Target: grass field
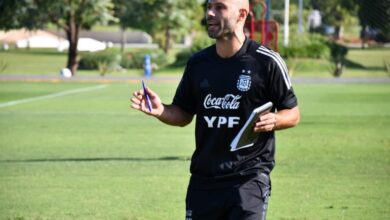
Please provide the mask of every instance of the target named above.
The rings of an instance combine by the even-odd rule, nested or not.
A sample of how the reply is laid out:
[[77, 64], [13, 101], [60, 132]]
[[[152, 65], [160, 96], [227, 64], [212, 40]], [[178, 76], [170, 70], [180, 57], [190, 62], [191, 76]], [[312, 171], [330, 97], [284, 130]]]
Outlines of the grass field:
[[[139, 84], [109, 84], [105, 87], [99, 87], [95, 84], [81, 83], [42, 83], [0, 82], [0, 106], [15, 100], [29, 99], [29, 102], [0, 107], [0, 219], [82, 219], [175, 220], [184, 218], [184, 202], [189, 173], [189, 161], [194, 145], [194, 124], [184, 128], [169, 127], [128, 108], [130, 92], [139, 88]], [[390, 219], [390, 136], [390, 88], [388, 84], [350, 84], [346, 85], [316, 84], [300, 84], [295, 86], [299, 99], [303, 119], [298, 127], [277, 133], [277, 165], [272, 175], [273, 189], [269, 207], [268, 220], [314, 219]], [[148, 83], [160, 94], [164, 102], [170, 102], [177, 83], [150, 83]], [[77, 91], [70, 94], [61, 95], [63, 91]], [[81, 88], [94, 88], [89, 91], [75, 90]], [[48, 94], [60, 94], [55, 97]], [[45, 97], [38, 100], [33, 97]]]
[[[61, 69], [65, 67], [66, 61], [66, 53], [60, 53], [54, 50], [45, 49], [17, 50], [0, 51], [0, 73], [15, 74], [35, 74], [58, 75]], [[381, 49], [368, 49], [364, 50], [358, 49], [351, 49], [348, 54], [348, 62], [342, 77], [385, 77], [390, 75], [385, 70], [384, 61], [390, 62], [390, 48], [383, 48]], [[327, 59], [318, 59], [299, 58], [287, 60], [291, 75], [295, 76], [326, 77], [332, 77], [332, 63]], [[166, 67], [152, 73], [161, 76], [176, 74], [182, 74], [184, 67], [176, 68]], [[126, 71], [108, 73], [108, 75], [115, 76], [139, 76], [143, 75], [143, 70], [131, 69]], [[98, 76], [100, 73], [96, 70], [79, 70], [77, 75], [89, 75]], [[3, 65], [7, 65], [2, 72], [1, 71]], [[177, 52], [176, 49], [170, 57]]]

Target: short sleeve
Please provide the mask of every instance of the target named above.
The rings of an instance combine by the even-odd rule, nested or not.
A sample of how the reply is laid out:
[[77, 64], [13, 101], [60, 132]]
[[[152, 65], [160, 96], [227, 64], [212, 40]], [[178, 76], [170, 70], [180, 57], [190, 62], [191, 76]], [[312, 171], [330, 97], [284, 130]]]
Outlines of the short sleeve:
[[297, 98], [292, 87], [290, 76], [289, 76], [287, 67], [285, 63], [281, 57], [278, 54], [275, 59], [271, 59], [269, 66], [269, 70], [271, 74], [270, 82], [271, 98], [274, 104], [275, 108], [279, 110], [295, 108], [298, 105]]
[[194, 89], [193, 91], [192, 85], [193, 83], [191, 77], [191, 59], [187, 64], [184, 73], [176, 91], [172, 104], [177, 106], [179, 107], [186, 112], [192, 115], [196, 113], [196, 100], [193, 94]]

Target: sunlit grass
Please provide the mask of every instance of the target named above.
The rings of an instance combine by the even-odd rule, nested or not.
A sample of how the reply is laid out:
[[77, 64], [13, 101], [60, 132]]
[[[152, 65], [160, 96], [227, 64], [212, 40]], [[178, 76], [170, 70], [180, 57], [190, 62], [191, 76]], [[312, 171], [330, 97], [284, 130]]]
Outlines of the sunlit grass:
[[[129, 219], [133, 220], [168, 219], [183, 219], [185, 195], [189, 176], [189, 159], [194, 149], [194, 124], [184, 128], [170, 127], [129, 108], [129, 98], [132, 91], [140, 88], [140, 84], [111, 84], [102, 89], [0, 108], [0, 219]], [[390, 200], [384, 195], [389, 195], [390, 171], [390, 137], [390, 104], [388, 100], [390, 88], [387, 84], [358, 85], [300, 84], [295, 86], [303, 119], [298, 127], [277, 133], [276, 167], [272, 174], [272, 193], [267, 219], [389, 219]], [[8, 83], [0, 82], [0, 103], [93, 86], [88, 83]], [[151, 81], [147, 84], [160, 94], [163, 101], [170, 104], [177, 83], [156, 83]]]

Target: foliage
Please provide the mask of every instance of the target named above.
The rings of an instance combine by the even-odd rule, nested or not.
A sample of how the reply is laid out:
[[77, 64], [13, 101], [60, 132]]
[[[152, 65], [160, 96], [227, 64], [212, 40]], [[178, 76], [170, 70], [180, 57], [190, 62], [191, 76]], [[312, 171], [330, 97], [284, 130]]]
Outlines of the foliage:
[[[298, 21], [299, 10], [298, 5], [293, 3], [290, 0], [289, 15], [289, 19], [290, 31], [293, 32], [292, 27], [295, 26], [297, 27]], [[279, 24], [283, 24], [284, 22], [284, 13], [276, 13], [273, 15], [273, 19], [279, 23]], [[304, 24], [306, 23], [306, 19], [309, 15], [310, 13], [309, 9], [305, 8], [303, 8], [302, 13], [303, 21], [302, 19], [303, 26], [308, 26]], [[284, 1], [283, 4], [284, 6]]]
[[198, 33], [194, 38], [194, 40], [190, 49], [187, 49], [180, 52], [176, 55], [176, 60], [173, 66], [185, 66], [189, 58], [195, 53], [213, 44], [215, 42], [205, 34], [202, 32], [203, 33]]
[[313, 7], [320, 10], [322, 15], [322, 21], [324, 24], [331, 25], [336, 27], [335, 36], [336, 39], [340, 38], [341, 28], [343, 26], [349, 24], [353, 22], [352, 15], [356, 13], [359, 6], [356, 4], [356, 0], [329, 0], [325, 1], [321, 0], [312, 0]]
[[166, 66], [168, 62], [167, 56], [162, 49], [138, 49], [133, 51], [125, 52], [123, 55], [121, 62], [121, 67], [129, 69], [133, 68], [138, 69], [143, 69], [144, 67], [144, 61], [145, 55], [149, 55], [151, 56], [152, 68], [157, 69]]
[[203, 15], [201, 6], [198, 1], [190, 0], [149, 0], [145, 1], [141, 0], [128, 1], [122, 0], [114, 0], [115, 4], [115, 14], [120, 20], [120, 24], [123, 29], [130, 28], [140, 29], [152, 35], [159, 45], [163, 47], [165, 52], [168, 52], [172, 45], [172, 39], [181, 37], [188, 34], [190, 30], [197, 27], [199, 28], [200, 19]]
[[359, 11], [358, 15], [362, 28], [364, 28], [367, 26], [380, 30], [382, 35], [390, 41], [390, 1], [386, 0], [357, 0], [359, 3]]
[[[271, 10], [284, 10], [285, 5], [285, 1], [270, 1], [271, 3]], [[309, 9], [311, 5], [309, 4], [312, 2], [305, 0], [303, 0], [303, 8], [308, 9]], [[298, 0], [294, 1], [290, 1], [290, 7], [294, 5], [296, 7], [298, 7]]]
[[52, 23], [65, 30], [70, 29], [70, 20], [74, 19], [77, 25], [84, 29], [89, 29], [96, 24], [103, 24], [113, 19], [111, 10], [113, 6], [110, 0], [85, 0], [80, 2], [76, 0], [62, 0], [58, 1], [44, 0], [22, 0], [14, 1], [0, 0], [0, 12], [2, 15], [0, 18], [0, 29], [5, 29], [5, 30], [21, 28], [35, 29], [44, 27], [48, 22]]
[[357, 11], [358, 7], [358, 6], [355, 1], [357, 0], [329, 0], [325, 1], [319, 0], [312, 0], [313, 6], [315, 9], [319, 9], [323, 15], [322, 20], [327, 24], [333, 25], [336, 26], [342, 25], [346, 18]]
[[83, 70], [100, 70], [100, 72], [108, 72], [119, 69], [123, 68], [128, 69], [143, 69], [145, 55], [150, 55], [151, 57], [153, 68], [160, 68], [166, 66], [168, 62], [167, 57], [163, 50], [159, 49], [134, 49], [136, 50], [129, 51], [122, 54], [116, 50], [109, 50], [91, 53], [89, 52], [81, 54], [81, 58], [79, 62], [79, 68]]
[[[0, 61], [2, 60], [8, 65], [4, 73], [11, 74], [40, 75], [45, 75], [49, 77], [57, 76], [60, 69], [62, 69], [67, 57], [66, 53], [59, 52], [54, 49], [40, 49], [20, 50], [11, 48], [7, 51], [0, 51]], [[383, 77], [388, 75], [384, 71], [383, 60], [390, 60], [390, 50], [386, 48], [359, 49], [349, 49], [347, 56], [346, 68], [342, 77]], [[303, 77], [307, 76], [314, 77], [329, 77], [329, 71], [330, 59], [298, 58], [290, 58], [286, 60], [289, 67], [296, 62], [296, 67], [294, 75]], [[154, 72], [160, 75], [165, 75], [176, 76], [182, 74], [185, 64], [192, 53], [184, 57], [181, 65], [169, 66], [160, 66], [159, 70]], [[132, 69], [127, 71], [119, 71], [109, 72], [114, 76], [121, 76], [125, 77], [142, 75], [142, 70], [138, 69]], [[95, 76], [99, 73], [95, 70], [80, 70], [78, 75], [89, 76]], [[167, 63], [172, 63], [174, 59], [170, 59]], [[136, 51], [135, 49], [128, 52]]]
[[186, 49], [176, 54], [176, 59], [174, 63], [171, 65], [174, 67], [186, 66], [187, 63], [190, 58], [194, 53], [189, 49]]
[[8, 30], [12, 29], [25, 28], [30, 29], [39, 28], [43, 28], [43, 23], [38, 20], [33, 19], [39, 16], [39, 12], [33, 2], [28, 0], [8, 1], [10, 0], [0, 0], [0, 29]]
[[108, 69], [112, 69], [116, 68], [119, 64], [121, 59], [121, 54], [114, 50], [107, 50], [105, 51], [93, 52], [89, 52], [81, 53], [81, 57], [79, 63], [79, 69], [85, 70], [89, 70], [98, 69], [106, 67]]
[[67, 67], [75, 74], [77, 67], [77, 54], [78, 34], [80, 29], [90, 29], [93, 25], [115, 20], [112, 14], [113, 5], [111, 0], [85, 0], [81, 1], [75, 0], [61, 0], [57, 1], [47, 0], [30, 0], [12, 1], [2, 0], [0, 3], [0, 12], [5, 13], [1, 15], [0, 24], [0, 28], [3, 29], [19, 28], [24, 27], [31, 29], [40, 28], [49, 23], [54, 24], [65, 31], [69, 44]]
[[279, 47], [280, 49], [280, 53], [283, 57], [288, 58], [317, 58], [315, 59], [323, 58], [327, 58], [329, 55], [329, 49], [327, 45], [327, 39], [319, 34], [303, 34], [299, 35], [293, 35], [291, 39], [288, 47], [282, 47], [284, 46]]
[[154, 23], [156, 18], [154, 12], [156, 6], [155, 5], [156, 0], [134, 0], [130, 1], [126, 0], [113, 0], [114, 4], [114, 15], [119, 19], [119, 23], [122, 29], [131, 28], [142, 30], [148, 33], [153, 33]]
[[209, 37], [203, 32], [199, 32], [201, 33], [196, 34], [193, 41], [192, 45], [190, 49], [190, 51], [194, 53], [206, 48], [215, 43], [215, 41]]

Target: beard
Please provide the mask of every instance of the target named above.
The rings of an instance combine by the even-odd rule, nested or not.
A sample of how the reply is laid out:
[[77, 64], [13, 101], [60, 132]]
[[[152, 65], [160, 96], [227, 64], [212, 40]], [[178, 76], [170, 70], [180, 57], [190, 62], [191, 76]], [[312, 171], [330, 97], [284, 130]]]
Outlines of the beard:
[[214, 18], [207, 18], [207, 28], [208, 36], [213, 39], [217, 39], [228, 38], [234, 35], [235, 25], [235, 23], [236, 19], [232, 17], [228, 18], [224, 18], [220, 19]]

